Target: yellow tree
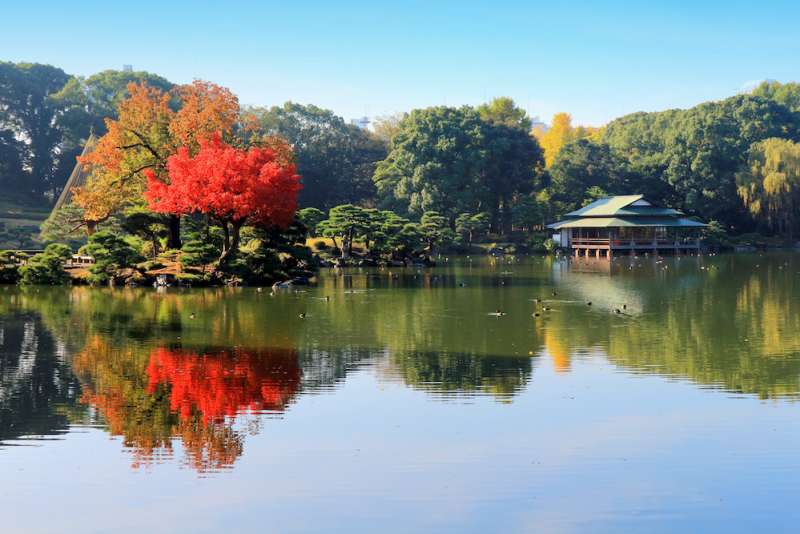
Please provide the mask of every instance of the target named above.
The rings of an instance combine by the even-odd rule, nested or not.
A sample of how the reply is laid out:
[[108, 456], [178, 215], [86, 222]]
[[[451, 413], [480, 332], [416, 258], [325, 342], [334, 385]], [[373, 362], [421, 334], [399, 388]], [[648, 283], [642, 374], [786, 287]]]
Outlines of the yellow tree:
[[[134, 181], [116, 181], [108, 172], [98, 168], [90, 175], [82, 186], [73, 189], [72, 203], [81, 208], [81, 212], [76, 228], [85, 227], [87, 235], [92, 235], [99, 224], [105, 221], [125, 206], [141, 196], [142, 191], [140, 182]], [[114, 182], [118, 183], [110, 186]]]
[[562, 112], [554, 115], [549, 129], [536, 128], [531, 132], [536, 137], [544, 151], [545, 161], [547, 167], [551, 166], [562, 147], [573, 141], [584, 138], [594, 138], [600, 133], [601, 129], [599, 128], [584, 126], [579, 126], [573, 127], [571, 115], [567, 113]]
[[771, 230], [792, 238], [800, 225], [800, 144], [786, 139], [770, 138], [752, 145], [749, 150], [747, 163], [744, 169], [737, 174], [737, 191], [753, 217], [767, 225]]

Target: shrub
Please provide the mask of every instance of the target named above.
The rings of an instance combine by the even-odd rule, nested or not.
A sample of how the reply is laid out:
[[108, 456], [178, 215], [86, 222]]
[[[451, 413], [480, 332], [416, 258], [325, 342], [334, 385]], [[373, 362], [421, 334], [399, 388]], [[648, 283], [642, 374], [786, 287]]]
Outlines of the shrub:
[[51, 244], [46, 247], [43, 253], [38, 254], [29, 259], [27, 263], [19, 268], [19, 282], [25, 285], [57, 285], [66, 284], [69, 280], [69, 276], [64, 267], [64, 262], [72, 256], [72, 251], [67, 245], [61, 244]]
[[192, 273], [181, 273], [176, 276], [176, 280], [181, 283], [188, 285], [196, 284], [204, 281], [204, 277], [200, 275]]
[[556, 244], [548, 234], [544, 233], [533, 233], [528, 242], [531, 251], [538, 253], [552, 253], [557, 248]]
[[15, 284], [19, 279], [19, 268], [17, 264], [17, 260], [12, 251], [0, 251], [0, 284]]
[[90, 269], [89, 283], [99, 284], [108, 282], [116, 273], [119, 269], [132, 267], [137, 263], [144, 260], [137, 250], [126, 241], [118, 236], [107, 231], [102, 231], [91, 235], [87, 244], [81, 248], [81, 252], [92, 256], [96, 262]]
[[706, 227], [703, 228], [701, 232], [702, 237], [706, 244], [716, 248], [723, 248], [731, 246], [731, 241], [729, 236], [721, 224], [715, 220], [711, 220]]
[[183, 267], [199, 268], [205, 273], [205, 266], [214, 262], [218, 256], [218, 250], [213, 244], [202, 240], [198, 235], [193, 239], [185, 243], [181, 250], [180, 261]]

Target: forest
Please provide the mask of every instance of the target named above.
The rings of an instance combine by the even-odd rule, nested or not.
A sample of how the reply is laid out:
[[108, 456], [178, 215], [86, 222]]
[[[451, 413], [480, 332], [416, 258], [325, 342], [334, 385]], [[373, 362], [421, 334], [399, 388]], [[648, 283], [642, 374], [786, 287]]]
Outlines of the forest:
[[[84, 78], [48, 65], [0, 61], [0, 249], [39, 249], [51, 243], [51, 259], [78, 248], [95, 255], [110, 251], [107, 267], [93, 267], [92, 279], [105, 282], [112, 270], [149, 261], [154, 272], [179, 258], [191, 268], [185, 275], [204, 279], [211, 264], [241, 277], [310, 268], [307, 252], [300, 252], [308, 238], [319, 238], [319, 248], [334, 247], [334, 256], [349, 257], [357, 241], [360, 251], [397, 261], [423, 257], [439, 246], [464, 249], [481, 240], [519, 242], [536, 249], [544, 243], [543, 225], [591, 200], [608, 195], [637, 193], [711, 223], [718, 233], [732, 235], [755, 233], [791, 244], [800, 229], [800, 84], [765, 81], [749, 92], [686, 109], [632, 113], [600, 127], [574, 126], [568, 113], [557, 113], [548, 127], [536, 122], [508, 96], [476, 106], [436, 106], [374, 119], [371, 129], [358, 128], [325, 108], [292, 102], [266, 107], [243, 106], [229, 89], [201, 80], [181, 85], [149, 72], [107, 70]], [[68, 202], [39, 226], [58, 198], [79, 160], [85, 177], [68, 191]], [[92, 149], [80, 156], [90, 139]]]

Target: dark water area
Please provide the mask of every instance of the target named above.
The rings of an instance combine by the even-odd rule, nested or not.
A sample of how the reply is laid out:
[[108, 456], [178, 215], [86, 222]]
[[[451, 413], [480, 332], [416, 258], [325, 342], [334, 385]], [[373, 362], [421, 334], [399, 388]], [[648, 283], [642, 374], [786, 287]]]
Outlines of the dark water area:
[[273, 293], [268, 288], [180, 289], [0, 288], [0, 532], [412, 532], [796, 532], [800, 516], [800, 253], [621, 259], [612, 261], [539, 258], [452, 258], [434, 269], [324, 270], [317, 286]]

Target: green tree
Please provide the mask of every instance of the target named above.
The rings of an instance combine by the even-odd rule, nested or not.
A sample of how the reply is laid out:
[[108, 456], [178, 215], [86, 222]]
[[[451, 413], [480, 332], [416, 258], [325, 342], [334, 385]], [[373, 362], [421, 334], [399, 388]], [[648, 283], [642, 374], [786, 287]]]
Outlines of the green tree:
[[455, 223], [456, 229], [456, 233], [464, 240], [471, 244], [476, 235], [482, 235], [488, 233], [490, 226], [490, 214], [483, 212], [475, 214], [465, 213], [460, 214], [456, 219]]
[[300, 209], [297, 213], [297, 217], [307, 229], [310, 236], [316, 236], [318, 231], [318, 226], [326, 217], [325, 213], [322, 210], [312, 207]]
[[800, 111], [800, 85], [796, 82], [782, 83], [772, 80], [761, 82], [751, 93], [752, 95], [767, 98], [777, 102], [796, 112]]
[[396, 233], [391, 236], [391, 243], [396, 252], [401, 256], [408, 256], [420, 248], [422, 241], [422, 235], [417, 223], [408, 222]]
[[486, 148], [487, 160], [483, 171], [488, 197], [481, 205], [483, 210], [489, 211], [491, 215], [491, 224], [494, 231], [506, 234], [510, 233], [512, 228], [513, 206], [518, 199], [533, 192], [541, 183], [544, 161], [543, 153], [537, 141], [528, 134], [527, 130], [501, 123], [497, 124], [492, 123], [486, 126], [484, 136]]
[[214, 263], [217, 259], [219, 255], [218, 248], [215, 244], [205, 239], [199, 234], [194, 233], [188, 236], [181, 249], [180, 261], [183, 266], [194, 268], [199, 268], [201, 271], [201, 276], [205, 274], [207, 265]]
[[518, 199], [515, 203], [512, 209], [512, 224], [514, 229], [531, 231], [534, 227], [547, 224], [549, 215], [547, 205], [539, 200], [536, 195], [525, 195]]
[[490, 123], [519, 129], [527, 134], [532, 129], [532, 120], [524, 109], [517, 107], [513, 99], [509, 97], [498, 97], [487, 103], [478, 106], [477, 110], [483, 120]]
[[138, 205], [129, 208], [124, 211], [121, 218], [121, 228], [126, 232], [141, 238], [145, 241], [148, 245], [143, 253], [148, 252], [151, 257], [156, 258], [162, 249], [162, 241], [165, 241], [169, 233], [169, 219], [167, 216], [153, 212], [143, 206]]
[[14, 157], [6, 161], [5, 166], [21, 165], [16, 169], [11, 169], [11, 175], [15, 177], [14, 182], [8, 185], [17, 193], [31, 197], [40, 197], [44, 193], [60, 186], [73, 166], [77, 147], [68, 145], [59, 126], [64, 106], [51, 97], [69, 81], [69, 76], [61, 69], [43, 64], [0, 62], [0, 142], [0, 152], [16, 151]]
[[408, 219], [400, 216], [393, 212], [388, 210], [383, 210], [373, 220], [379, 222], [379, 228], [373, 234], [373, 241], [374, 249], [380, 252], [391, 252], [398, 244], [397, 239], [406, 225], [410, 223]]
[[139, 252], [124, 239], [108, 231], [101, 231], [93, 234], [89, 238], [87, 244], [81, 248], [81, 253], [92, 256], [96, 262], [90, 267], [89, 281], [93, 284], [100, 284], [105, 283], [112, 279], [120, 269], [131, 267], [143, 259]]
[[129, 71], [105, 70], [87, 77], [72, 76], [59, 91], [53, 94], [51, 98], [61, 106], [62, 112], [58, 124], [72, 143], [81, 143], [93, 131], [97, 136], [106, 132], [105, 118], [117, 119], [119, 105], [128, 95], [127, 86], [131, 83], [145, 83], [149, 86], [158, 88], [166, 92], [172, 90], [174, 85], [163, 77], [144, 71]]
[[250, 109], [265, 133], [282, 137], [290, 143], [294, 150], [298, 171], [304, 181], [299, 200], [301, 206], [327, 209], [338, 204], [362, 202], [374, 198], [374, 187], [371, 178], [377, 164], [387, 153], [382, 142], [367, 132], [347, 123], [331, 111], [312, 106], [288, 102], [280, 107]]
[[562, 148], [549, 172], [551, 180], [550, 188], [551, 200], [555, 205], [557, 211], [561, 214], [577, 209], [598, 196], [633, 193], [631, 179], [625, 160], [614, 153], [608, 145], [594, 143], [583, 139], [569, 144]]
[[17, 259], [13, 252], [0, 250], [0, 284], [15, 284], [19, 279], [19, 268], [17, 264]]
[[447, 219], [436, 211], [430, 211], [424, 213], [418, 226], [418, 230], [426, 245], [427, 250], [431, 252], [435, 250], [436, 247], [446, 245], [452, 242], [454, 238], [454, 233], [450, 228]]
[[483, 143], [484, 125], [478, 113], [472, 108], [466, 106], [461, 108], [437, 107], [413, 110], [402, 122], [393, 142], [393, 147], [387, 158], [378, 165], [374, 178], [380, 200], [385, 207], [401, 213], [409, 212], [420, 215], [426, 211], [435, 210], [452, 220], [460, 212], [474, 210], [487, 195], [487, 188], [481, 179], [486, 157]]
[[[745, 164], [751, 144], [773, 137], [795, 140], [800, 139], [800, 116], [775, 100], [749, 95], [740, 95], [716, 102], [708, 102], [687, 110], [674, 110], [656, 113], [637, 113], [614, 120], [606, 128], [602, 138], [616, 153], [628, 160], [632, 174], [637, 177], [638, 191], [648, 193], [648, 198], [705, 218], [719, 220], [724, 226], [741, 231], [746, 230], [750, 222], [737, 190], [736, 175]], [[650, 188], [657, 192], [656, 181], [661, 181], [669, 189], [663, 199], [649, 193]]]
[[[518, 124], [525, 112], [513, 107], [513, 101], [503, 100], [500, 105], [496, 102], [487, 104], [483, 112], [486, 119], [475, 109], [467, 106], [459, 108], [437, 107], [414, 110], [401, 122], [392, 142], [392, 148], [386, 159], [379, 164], [374, 177], [381, 206], [399, 212], [420, 216], [427, 211], [438, 211], [452, 224], [459, 213], [485, 211], [491, 214], [493, 226], [499, 231], [510, 230], [511, 210], [516, 196], [532, 191], [543, 162], [541, 150], [537, 142]], [[511, 114], [519, 120], [508, 119]]]
[[[368, 228], [369, 222], [369, 215], [364, 208], [350, 204], [345, 204], [334, 207], [330, 209], [328, 219], [320, 223], [318, 226], [324, 236], [332, 238], [336, 247], [340, 250], [342, 258], [348, 258], [352, 253], [353, 240], [360, 235]], [[341, 247], [337, 241], [337, 238], [341, 238]]]
[[72, 252], [68, 245], [55, 243], [47, 246], [43, 252], [32, 257], [19, 269], [20, 283], [24, 285], [59, 285], [66, 284], [69, 280], [69, 276], [64, 267], [65, 262], [72, 256]]

